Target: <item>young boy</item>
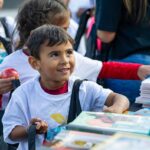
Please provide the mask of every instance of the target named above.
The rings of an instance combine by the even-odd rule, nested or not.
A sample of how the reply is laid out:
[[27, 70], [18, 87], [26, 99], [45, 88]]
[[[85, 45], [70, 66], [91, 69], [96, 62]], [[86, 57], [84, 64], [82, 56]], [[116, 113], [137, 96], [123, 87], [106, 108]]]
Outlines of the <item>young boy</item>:
[[[25, 82], [39, 74], [38, 71], [34, 70], [30, 65], [28, 61], [28, 49], [25, 49], [24, 43], [25, 44], [29, 36], [31, 31], [40, 26], [44, 24], [50, 24], [57, 25], [67, 30], [70, 21], [70, 17], [69, 13], [67, 9], [60, 0], [27, 0], [19, 10], [17, 17], [17, 28], [20, 39], [18, 50], [13, 53], [5, 58], [3, 62], [0, 66], [0, 72], [8, 68], [14, 68], [19, 74], [19, 79], [21, 84]], [[114, 62], [104, 62], [93, 60], [83, 56], [76, 52], [74, 52], [75, 58], [75, 68], [73, 74], [80, 77], [82, 79], [86, 79], [94, 81], [98, 79], [108, 79], [108, 78], [137, 80], [146, 78], [150, 73], [150, 65], [130, 64], [126, 63]], [[0, 94], [2, 94], [2, 110], [7, 106], [9, 96], [9, 92], [12, 88], [12, 82], [13, 78], [6, 79], [0, 79]], [[75, 27], [70, 25], [71, 32]], [[70, 32], [68, 33], [73, 35]]]
[[[27, 150], [27, 143], [26, 139], [27, 135], [27, 129], [30, 124], [37, 124], [37, 133], [42, 134], [48, 130], [49, 131], [53, 130], [59, 126], [66, 124], [69, 110], [70, 100], [73, 84], [77, 77], [71, 75], [73, 71], [75, 62], [74, 54], [72, 45], [73, 41], [71, 37], [64, 30], [59, 27], [46, 25], [44, 25], [34, 30], [33, 30], [28, 40], [27, 45], [31, 52], [31, 56], [29, 56], [29, 62], [33, 68], [39, 71], [40, 75], [33, 79], [21, 85], [12, 95], [12, 97], [7, 107], [3, 118], [4, 134], [4, 138], [6, 142], [13, 144], [19, 142], [18, 150]], [[82, 110], [87, 111], [102, 111], [104, 104], [108, 107], [104, 111], [112, 112], [121, 113], [129, 108], [129, 100], [124, 96], [115, 93], [108, 89], [104, 89], [99, 85], [93, 82], [89, 81], [84, 81], [81, 85], [79, 91], [79, 97]], [[36, 146], [39, 147], [43, 140], [43, 135], [38, 135], [36, 140], [37, 144]]]

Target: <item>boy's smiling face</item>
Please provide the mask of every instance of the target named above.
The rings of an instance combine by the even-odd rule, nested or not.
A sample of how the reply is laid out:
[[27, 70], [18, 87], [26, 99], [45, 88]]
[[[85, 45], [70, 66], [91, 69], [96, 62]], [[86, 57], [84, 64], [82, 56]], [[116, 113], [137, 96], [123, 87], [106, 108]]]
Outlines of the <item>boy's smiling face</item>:
[[[39, 72], [41, 76], [41, 81], [42, 85], [49, 89], [58, 88], [58, 87], [63, 85], [69, 78], [69, 77], [73, 71], [74, 67], [75, 61], [74, 57], [72, 44], [68, 41], [69, 42], [58, 45], [52, 46], [54, 47], [47, 46], [47, 43], [43, 44], [40, 49], [40, 60], [36, 59], [36, 65], [35, 67]], [[56, 84], [56, 88], [55, 86]]]

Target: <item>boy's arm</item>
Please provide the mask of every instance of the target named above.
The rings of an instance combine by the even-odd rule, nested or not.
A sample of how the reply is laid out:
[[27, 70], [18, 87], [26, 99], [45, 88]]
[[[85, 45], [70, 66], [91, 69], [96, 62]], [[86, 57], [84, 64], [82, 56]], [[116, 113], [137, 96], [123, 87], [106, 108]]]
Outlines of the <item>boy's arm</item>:
[[16, 140], [20, 140], [28, 137], [26, 136], [28, 135], [27, 132], [27, 128], [26, 128], [22, 126], [16, 126], [12, 131], [9, 136], [10, 139], [15, 141]]
[[[138, 71], [141, 65], [142, 66], [144, 65], [132, 63], [115, 62], [103, 62], [103, 65], [101, 70], [98, 76], [99, 79], [107, 78], [118, 79], [135, 80], [139, 80], [140, 79], [138, 75]], [[149, 75], [150, 73], [150, 66], [149, 68]]]
[[104, 108], [105, 113], [106, 112], [119, 113], [123, 113], [125, 111], [129, 108], [129, 99], [128, 101], [127, 97], [123, 96], [123, 95], [112, 92], [108, 97], [105, 103], [105, 105], [108, 107]]

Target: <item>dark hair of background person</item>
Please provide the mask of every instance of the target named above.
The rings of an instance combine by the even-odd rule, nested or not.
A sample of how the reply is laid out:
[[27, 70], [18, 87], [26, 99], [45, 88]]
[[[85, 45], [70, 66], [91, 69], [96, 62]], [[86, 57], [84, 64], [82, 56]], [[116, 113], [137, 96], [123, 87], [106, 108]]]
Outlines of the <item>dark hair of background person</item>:
[[127, 10], [129, 18], [130, 18], [134, 21], [132, 22], [138, 23], [142, 21], [143, 21], [144, 17], [145, 18], [147, 11], [148, 4], [148, 0], [123, 0], [125, 7]]
[[70, 14], [67, 8], [62, 1], [63, 0], [28, 0], [23, 3], [22, 7], [20, 7], [16, 20], [17, 22], [16, 26], [16, 30], [18, 31], [20, 39], [19, 43], [16, 48], [17, 49], [18, 49], [22, 48], [30, 34], [31, 31], [40, 26], [44, 24], [49, 24], [58, 25], [58, 26], [64, 23]]

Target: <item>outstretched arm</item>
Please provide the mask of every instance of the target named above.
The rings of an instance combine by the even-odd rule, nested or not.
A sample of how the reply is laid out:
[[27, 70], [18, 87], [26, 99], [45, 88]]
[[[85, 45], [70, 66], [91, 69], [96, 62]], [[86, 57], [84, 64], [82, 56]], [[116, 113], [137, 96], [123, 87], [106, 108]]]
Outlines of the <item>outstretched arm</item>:
[[139, 64], [135, 63], [131, 63], [115, 62], [103, 62], [103, 65], [101, 70], [98, 76], [98, 79], [105, 79], [109, 78], [116, 79], [133, 80], [137, 80], [142, 79], [144, 78], [145, 74], [150, 74], [150, 66], [146, 65], [148, 66], [143, 67], [144, 65]]

